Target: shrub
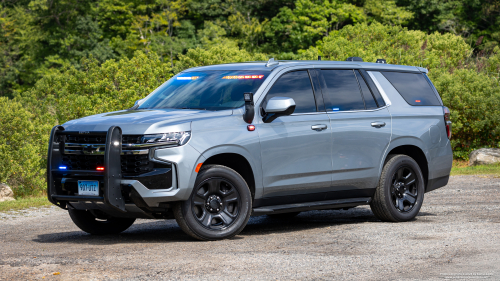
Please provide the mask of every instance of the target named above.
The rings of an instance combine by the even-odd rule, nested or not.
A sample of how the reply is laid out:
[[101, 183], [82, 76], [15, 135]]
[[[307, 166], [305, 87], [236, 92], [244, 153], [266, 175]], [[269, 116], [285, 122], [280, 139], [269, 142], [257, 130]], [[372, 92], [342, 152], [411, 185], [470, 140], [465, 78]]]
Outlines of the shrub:
[[50, 129], [50, 125], [42, 124], [37, 123], [35, 115], [25, 109], [20, 103], [5, 97], [0, 97], [0, 130], [0, 182], [5, 182], [12, 187], [16, 197], [21, 197], [29, 195], [40, 195], [42, 191], [41, 187], [45, 185], [45, 172], [43, 160], [47, 152], [45, 147], [48, 142], [47, 129]]
[[429, 75], [441, 95], [444, 104], [450, 108], [453, 125], [452, 147], [456, 158], [467, 159], [470, 152], [475, 149], [483, 147], [496, 147], [500, 146], [500, 111], [500, 85], [497, 78], [476, 71], [472, 69], [461, 69], [450, 73], [445, 70], [430, 71]]

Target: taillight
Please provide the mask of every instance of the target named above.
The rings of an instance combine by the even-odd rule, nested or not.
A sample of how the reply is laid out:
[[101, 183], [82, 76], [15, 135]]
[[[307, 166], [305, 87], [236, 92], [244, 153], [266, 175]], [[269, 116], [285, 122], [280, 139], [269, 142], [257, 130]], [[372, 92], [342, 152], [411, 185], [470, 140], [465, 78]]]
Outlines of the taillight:
[[450, 111], [447, 107], [443, 107], [444, 117], [445, 124], [446, 126], [446, 131], [448, 139], [451, 139], [452, 129], [452, 124], [450, 116]]

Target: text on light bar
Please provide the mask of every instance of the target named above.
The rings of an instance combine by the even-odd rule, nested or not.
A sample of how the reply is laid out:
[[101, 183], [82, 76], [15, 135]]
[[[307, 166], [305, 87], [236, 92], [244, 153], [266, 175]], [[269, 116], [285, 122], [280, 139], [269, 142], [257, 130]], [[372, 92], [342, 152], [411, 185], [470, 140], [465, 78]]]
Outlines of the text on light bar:
[[265, 76], [263, 75], [237, 75], [233, 76], [225, 76], [221, 79], [261, 79]]

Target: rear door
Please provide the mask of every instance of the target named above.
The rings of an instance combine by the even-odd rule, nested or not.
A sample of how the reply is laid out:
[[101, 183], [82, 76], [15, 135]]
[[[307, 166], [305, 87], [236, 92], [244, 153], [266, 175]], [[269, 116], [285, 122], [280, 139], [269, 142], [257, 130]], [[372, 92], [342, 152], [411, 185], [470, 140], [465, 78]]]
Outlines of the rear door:
[[320, 77], [323, 96], [327, 113], [330, 120], [330, 130], [332, 134], [332, 184], [331, 191], [336, 199], [372, 196], [374, 189], [378, 182], [383, 155], [391, 140], [391, 117], [384, 101], [368, 76], [357, 70], [351, 69], [322, 69]]
[[[279, 117], [270, 123], [260, 123], [257, 129], [260, 138], [264, 193], [264, 197], [259, 205], [273, 205], [313, 201], [320, 199], [315, 197], [320, 193], [330, 188], [332, 163], [331, 158], [332, 141], [331, 143], [330, 121], [324, 109], [321, 98], [321, 93], [315, 92], [312, 85], [312, 80], [316, 78], [313, 71], [305, 70], [297, 70], [282, 74], [268, 92], [261, 105], [264, 109], [268, 100], [273, 97], [288, 97], [293, 98], [296, 104], [296, 109], [292, 115]], [[314, 97], [319, 94], [319, 100]]]

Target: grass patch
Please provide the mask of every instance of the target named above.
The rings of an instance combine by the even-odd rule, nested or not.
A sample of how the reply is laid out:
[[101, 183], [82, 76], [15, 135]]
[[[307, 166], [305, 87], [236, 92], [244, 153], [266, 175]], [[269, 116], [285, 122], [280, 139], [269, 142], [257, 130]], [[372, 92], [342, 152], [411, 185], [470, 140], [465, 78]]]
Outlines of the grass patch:
[[0, 212], [25, 209], [32, 207], [39, 207], [53, 205], [48, 201], [47, 197], [43, 196], [45, 197], [36, 197], [20, 198], [14, 201], [8, 201], [0, 202]]
[[453, 166], [451, 171], [451, 175], [479, 175], [483, 174], [494, 175], [500, 176], [500, 164], [485, 165], [469, 166], [467, 161], [455, 160], [453, 162]]

